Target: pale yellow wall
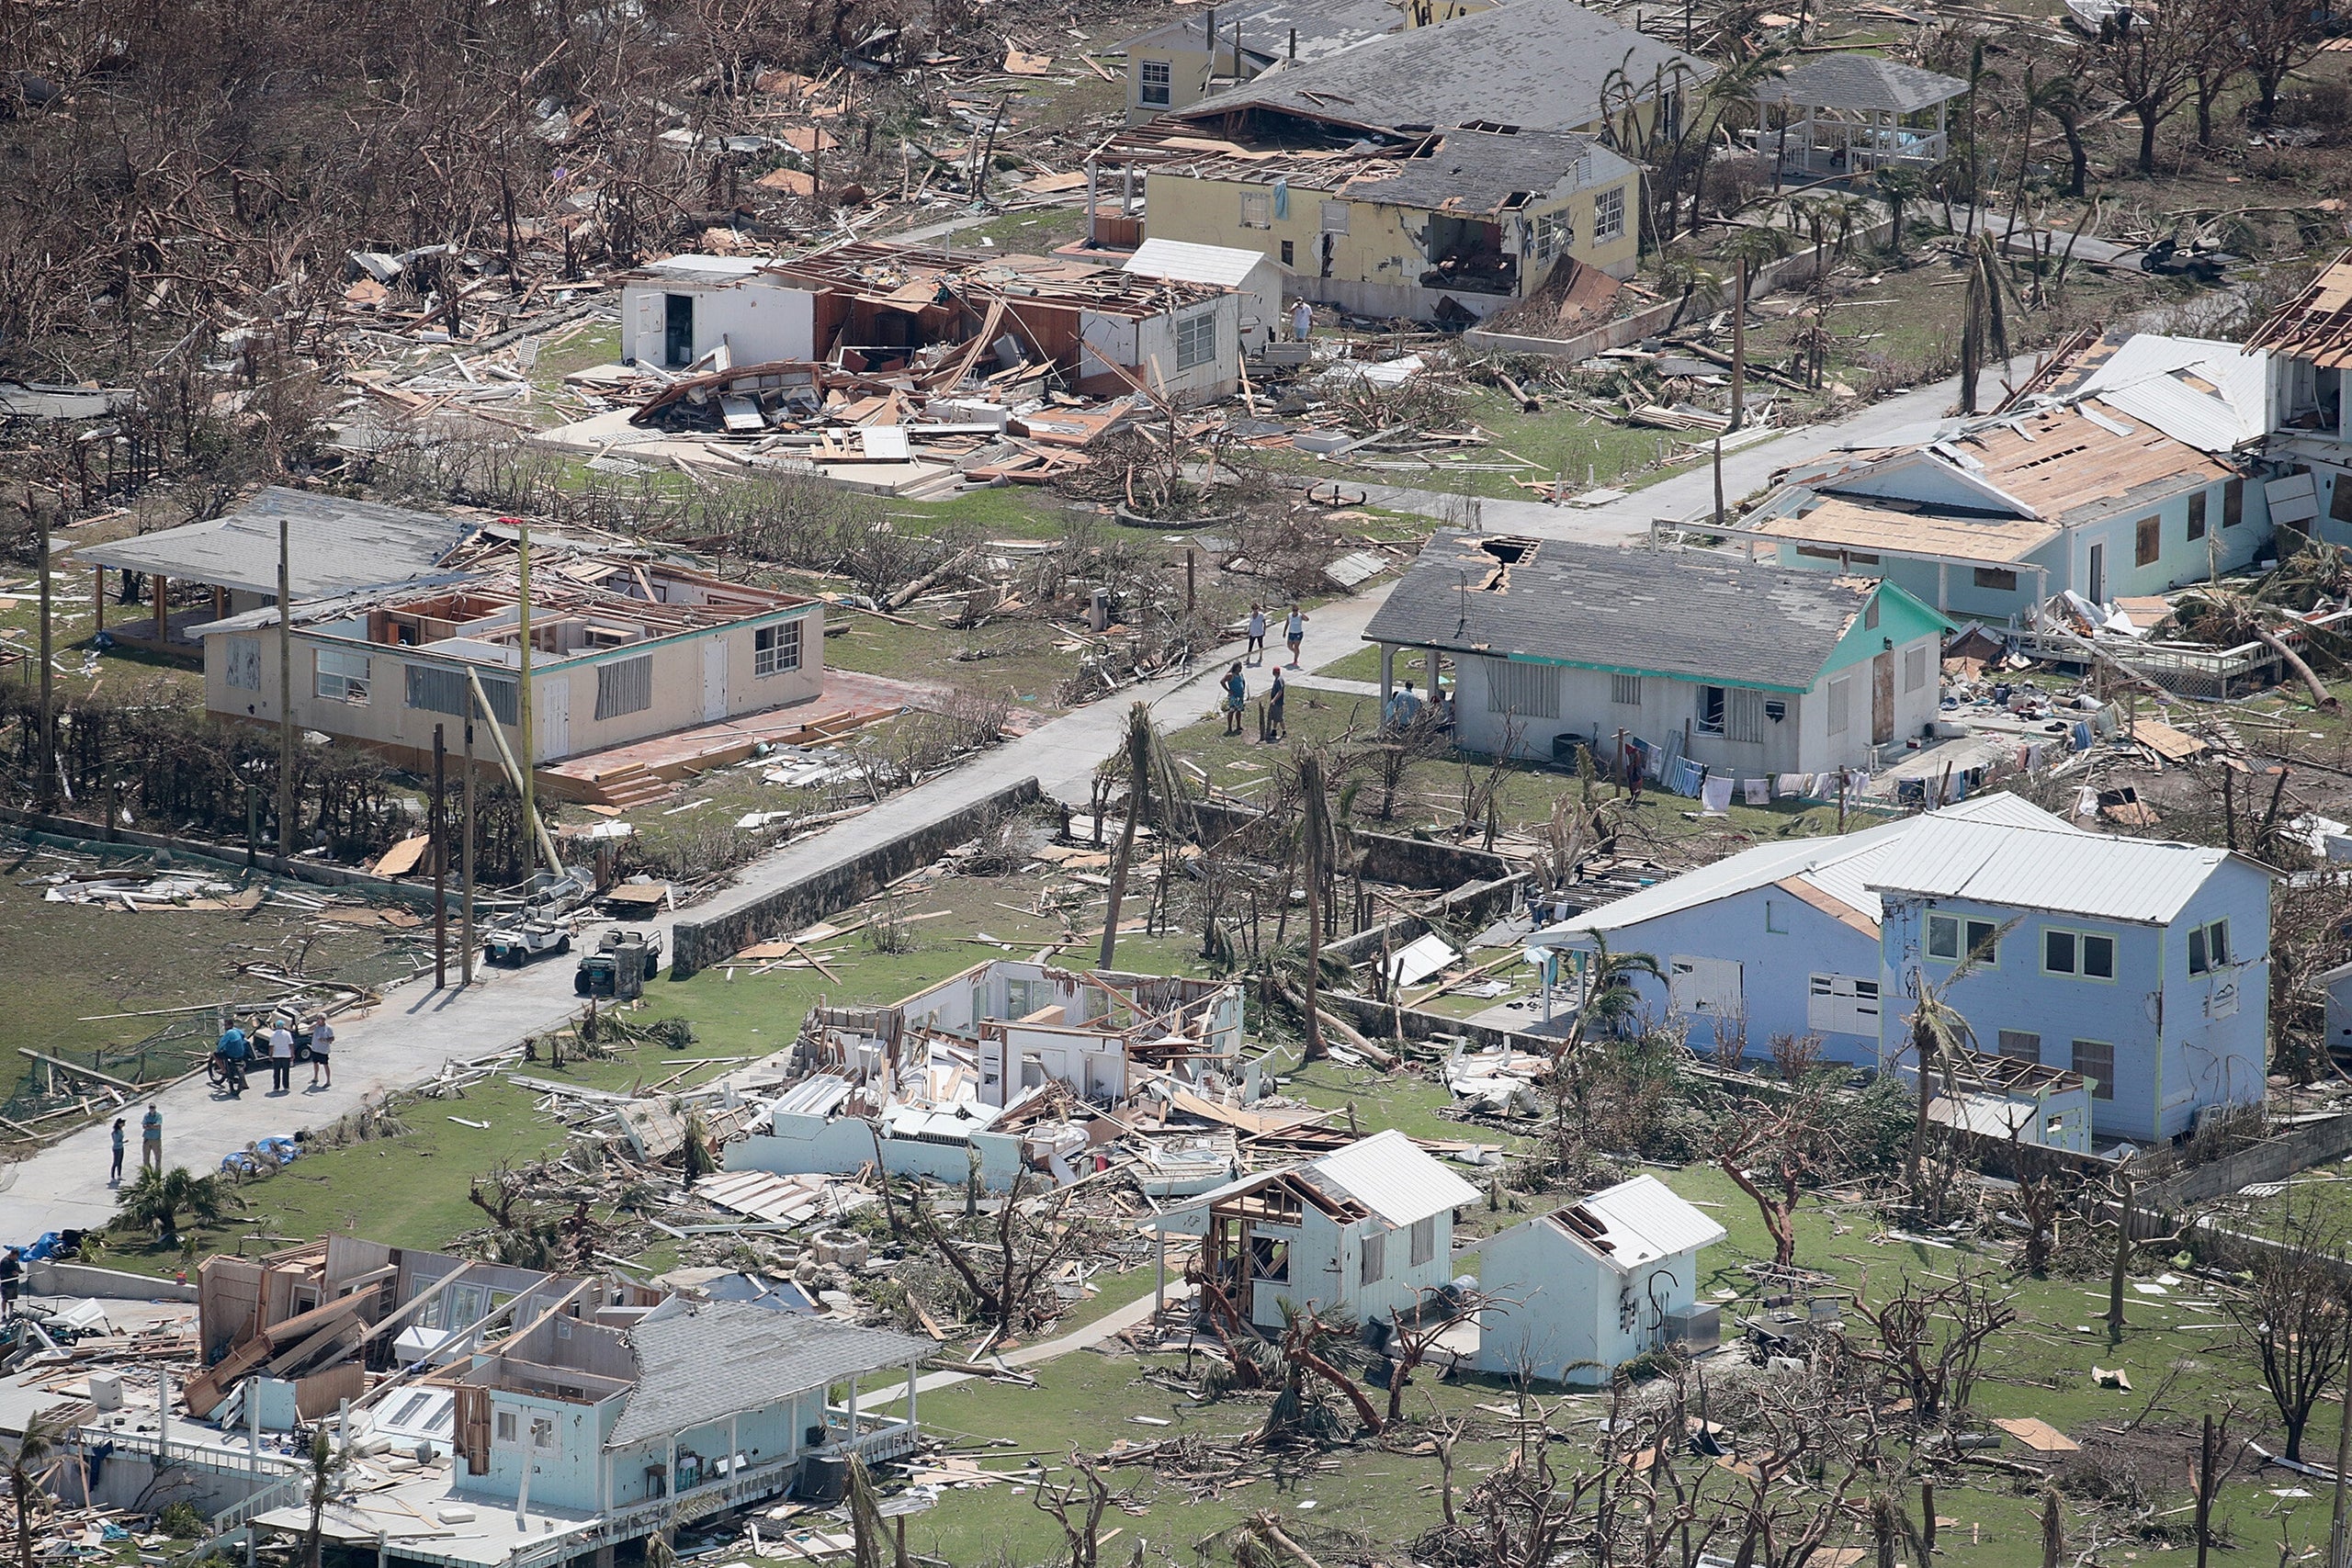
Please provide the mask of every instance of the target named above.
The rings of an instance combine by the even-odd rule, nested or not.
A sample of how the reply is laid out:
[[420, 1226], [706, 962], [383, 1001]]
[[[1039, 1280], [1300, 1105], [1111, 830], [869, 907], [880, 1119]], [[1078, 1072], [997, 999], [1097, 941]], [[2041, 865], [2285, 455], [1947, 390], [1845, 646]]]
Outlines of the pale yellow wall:
[[[1133, 45], [1128, 51], [1128, 123], [1140, 124], [1158, 116], [1186, 107], [1204, 97], [1211, 71], [1211, 55], [1205, 47], [1177, 46], [1156, 42]], [[1167, 63], [1171, 67], [1170, 101], [1166, 107], [1142, 103], [1142, 62], [1148, 59]]]
[[1405, 0], [1403, 10], [1405, 29], [1430, 26], [1492, 9], [1496, 0]]
[[[1290, 270], [1303, 278], [1326, 276], [1321, 265], [1322, 209], [1328, 192], [1292, 190], [1287, 218], [1275, 218], [1270, 186], [1154, 172], [1146, 178], [1147, 231], [1152, 237], [1257, 251], [1281, 262], [1283, 240], [1294, 246]], [[1335, 236], [1330, 278], [1416, 288], [1428, 265], [1424, 234], [1429, 217], [1426, 212], [1364, 201], [1350, 201], [1348, 232]], [[1525, 209], [1526, 220], [1564, 210], [1572, 215], [1576, 239], [1566, 254], [1606, 270], [1629, 273], [1637, 256], [1638, 172], [1629, 172], [1613, 186], [1583, 190]], [[1625, 204], [1624, 227], [1618, 239], [1598, 248], [1592, 243], [1594, 206], [1601, 189], [1620, 189]], [[1270, 228], [1246, 227], [1242, 220], [1244, 195], [1264, 195]], [[1551, 268], [1544, 265], [1523, 279], [1523, 288], [1532, 288]]]

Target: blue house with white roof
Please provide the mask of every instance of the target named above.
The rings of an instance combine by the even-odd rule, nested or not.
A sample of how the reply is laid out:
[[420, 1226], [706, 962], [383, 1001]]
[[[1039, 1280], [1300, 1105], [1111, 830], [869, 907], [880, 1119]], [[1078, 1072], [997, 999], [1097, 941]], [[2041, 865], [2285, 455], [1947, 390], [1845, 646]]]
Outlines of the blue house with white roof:
[[2074, 833], [2068, 824], [2011, 794], [1996, 793], [1851, 833], [1762, 845], [1596, 908], [1530, 937], [1529, 947], [1591, 955], [1604, 943], [1614, 953], [1650, 953], [1668, 976], [1665, 984], [1639, 975], [1631, 983], [1650, 1018], [1682, 1020], [1693, 1048], [1713, 1052], [1724, 1038], [1743, 1038], [1758, 1055], [1774, 1035], [1817, 1036], [1826, 1060], [1872, 1066], [1881, 1061], [1882, 970], [1880, 899], [1871, 887], [1875, 868], [1892, 850], [1930, 819], [1949, 818]]
[[1913, 1071], [1905, 1018], [1923, 988], [1933, 986], [1969, 1023], [1982, 1051], [2078, 1073], [2090, 1080], [2097, 1135], [2150, 1143], [2188, 1132], [2205, 1107], [2259, 1104], [2266, 1097], [2271, 869], [2229, 851], [1939, 812], [1921, 819], [1870, 866], [1866, 881], [1880, 908], [1883, 1065]]

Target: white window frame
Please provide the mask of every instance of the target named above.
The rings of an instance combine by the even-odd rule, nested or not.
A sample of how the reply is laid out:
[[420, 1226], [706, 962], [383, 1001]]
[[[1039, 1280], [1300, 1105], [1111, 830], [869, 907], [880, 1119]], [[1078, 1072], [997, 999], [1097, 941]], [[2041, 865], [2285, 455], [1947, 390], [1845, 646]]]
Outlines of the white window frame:
[[1172, 104], [1172, 62], [1146, 59], [1138, 62], [1138, 105], [1145, 107], [1166, 107]]
[[1696, 687], [1694, 709], [1694, 727], [1696, 734], [1718, 737], [1725, 736], [1730, 701], [1729, 689], [1721, 685], [1702, 684]]
[[1214, 364], [1216, 358], [1216, 308], [1211, 306], [1177, 320], [1174, 328], [1176, 369], [1181, 373], [1202, 366]]
[[554, 1416], [534, 1415], [529, 1423], [529, 1447], [535, 1454], [555, 1455], [560, 1452], [560, 1436]]
[[339, 649], [319, 648], [314, 649], [314, 695], [320, 699], [343, 702], [356, 706], [368, 704], [372, 660], [368, 655], [350, 653]]
[[1593, 241], [1596, 245], [1621, 238], [1625, 231], [1625, 189], [1621, 186], [1596, 194], [1594, 204]]
[[800, 666], [802, 647], [802, 616], [755, 630], [753, 671], [754, 678], [763, 678], [797, 670]]
[[518, 1411], [512, 1407], [501, 1406], [495, 1408], [493, 1416], [494, 1442], [501, 1447], [514, 1447], [519, 1445], [520, 1419]]

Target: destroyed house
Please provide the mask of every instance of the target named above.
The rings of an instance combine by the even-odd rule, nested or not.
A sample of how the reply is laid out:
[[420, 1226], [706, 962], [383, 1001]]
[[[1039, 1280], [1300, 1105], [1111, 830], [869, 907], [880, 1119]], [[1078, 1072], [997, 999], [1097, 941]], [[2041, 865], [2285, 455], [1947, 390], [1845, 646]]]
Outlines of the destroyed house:
[[1215, 136], [1273, 138], [1313, 125], [1360, 132], [1424, 132], [1473, 123], [1499, 130], [1621, 133], [1628, 118], [1645, 131], [1661, 120], [1669, 129], [1680, 123], [1685, 97], [1713, 77], [1715, 67], [1638, 30], [1564, 0], [1516, 0], [1487, 10], [1373, 39], [1324, 59], [1270, 72], [1175, 112], [1174, 117]]
[[961, 1185], [977, 1156], [983, 1185], [1003, 1190], [1023, 1168], [1045, 1169], [1061, 1181], [1075, 1177], [1069, 1160], [1091, 1143], [1093, 1116], [1146, 1092], [1228, 1091], [1238, 1080], [1243, 1019], [1241, 987], [1231, 983], [1101, 972], [1082, 975], [1034, 961], [985, 961], [887, 1008], [819, 1009], [809, 1016], [796, 1047], [806, 1077], [769, 1102], [723, 1156], [728, 1168], [787, 1175], [853, 1172], [879, 1156], [889, 1169]]
[[1223, 87], [1239, 85], [1278, 66], [1288, 67], [1320, 60], [1396, 29], [1401, 18], [1391, 0], [1241, 0], [1183, 15], [1126, 40], [1128, 119], [1136, 124], [1193, 104]]
[[[728, 581], [645, 558], [641, 552], [548, 548], [535, 551], [530, 588], [532, 761], [546, 763], [672, 731], [813, 699], [822, 689], [822, 616], [819, 602]], [[295, 722], [336, 739], [368, 745], [413, 765], [431, 760], [436, 726], [446, 727], [450, 745], [470, 707], [487, 706], [521, 752], [522, 588], [518, 563], [507, 552], [446, 581], [297, 606], [290, 632]], [[267, 608], [203, 627], [207, 710], [221, 716], [277, 723], [280, 695], [277, 611]]]
[[2002, 1144], [2030, 1145], [2080, 1156], [2093, 1153], [2095, 1096], [2091, 1081], [2080, 1073], [2014, 1056], [1968, 1050], [1953, 1054], [1935, 1075], [1928, 1120], [1971, 1136]]
[[1589, 748], [1605, 773], [1636, 763], [1659, 777], [1687, 762], [1691, 779], [1741, 780], [1860, 765], [1918, 735], [1938, 715], [1940, 638], [1951, 625], [1894, 584], [1770, 569], [1717, 552], [1628, 548], [1440, 529], [1371, 620], [1363, 636], [1381, 647], [1384, 702], [1401, 650], [1418, 650], [1453, 668], [1456, 742], [1468, 752], [1555, 760]]
[[[280, 530], [284, 527], [288, 589], [297, 605], [435, 576], [481, 525], [471, 520], [271, 486], [262, 490], [233, 513], [181, 526], [84, 547], [72, 558], [92, 570], [96, 630], [141, 646], [190, 656], [200, 651], [198, 626], [277, 602], [280, 570]], [[109, 570], [147, 577], [152, 613], [108, 625], [105, 575]], [[171, 615], [166, 597], [174, 586], [209, 588], [210, 600]]]
[[1191, 127], [1163, 123], [1115, 135], [1090, 159], [1091, 170], [1120, 169], [1123, 194], [1141, 170], [1148, 243], [1168, 241], [1258, 253], [1281, 265], [1291, 292], [1373, 317], [1482, 316], [1532, 292], [1571, 259], [1623, 276], [1635, 266], [1639, 170], [1593, 137], [1553, 131], [1505, 131], [1472, 126], [1394, 139], [1321, 135], [1261, 145], [1220, 140]]
[[[644, 322], [658, 310], [665, 322], [682, 311], [724, 311], [716, 333], [696, 324], [676, 335], [712, 368], [818, 364], [870, 375], [906, 374], [933, 392], [952, 392], [966, 382], [1003, 376], [1057, 377], [1076, 392], [1116, 397], [1145, 389], [1181, 403], [1215, 400], [1238, 387], [1239, 301], [1230, 290], [1204, 283], [1143, 276], [1078, 261], [862, 242], [836, 246], [678, 294], [676, 281], [655, 274], [625, 285], [623, 321]], [[639, 324], [639, 349], [650, 340]]]
[[1277, 1331], [1283, 1325], [1283, 1306], [1351, 1315], [1359, 1321], [1413, 1314], [1451, 1280], [1454, 1211], [1479, 1199], [1477, 1190], [1399, 1132], [1391, 1128], [1302, 1164], [1241, 1178], [1154, 1216], [1151, 1225], [1162, 1232], [1203, 1238], [1196, 1271], [1212, 1312], [1226, 1314], [1227, 1325]]
[[1993, 821], [1938, 811], [1893, 845], [1864, 875], [1882, 909], [1882, 993], [1893, 999], [1882, 1019], [1882, 1065], [1914, 1072], [1905, 998], [1932, 985], [1996, 1055], [2066, 1070], [2090, 1080], [2093, 1131], [2102, 1140], [2161, 1141], [2190, 1130], [2207, 1108], [2261, 1104], [2267, 1096], [2271, 870], [2227, 850]]
[[2298, 297], [2275, 310], [2246, 339], [2245, 350], [2268, 354], [2278, 365], [2278, 399], [2268, 452], [2288, 468], [2273, 503], [2273, 516], [2335, 544], [2352, 543], [2352, 250], [2325, 265]]
[[2162, 359], [2132, 354], [2065, 400], [2029, 404], [1970, 423], [1957, 434], [1919, 445], [1833, 456], [1794, 470], [1741, 525], [1742, 534], [1792, 569], [1878, 576], [1951, 614], [2023, 624], [2052, 595], [2070, 591], [2094, 605], [2160, 592], [2248, 565], [2271, 539], [2271, 502], [2254, 462], [2234, 448], [2259, 441], [2260, 367], [2234, 403], [2228, 389]]
[[[1598, 906], [1529, 936], [1528, 947], [1579, 972], [1601, 951], [1652, 953], [1664, 977], [1635, 973], [1623, 976], [1639, 1019], [1681, 1024], [1693, 1049], [1713, 1053], [1729, 1037], [1753, 1055], [1775, 1036], [1818, 1039], [1825, 1060], [1873, 1067], [1880, 1062], [1886, 1001], [1882, 993], [1881, 900], [1869, 885], [1872, 869], [1930, 818], [1917, 815], [1831, 837], [1761, 844]], [[1945, 807], [1935, 816], [2075, 832], [2065, 822], [2011, 794], [1998, 791]]]
[[1728, 1235], [1724, 1226], [1646, 1173], [1589, 1195], [1482, 1241], [1478, 1288], [1498, 1302], [1482, 1312], [1476, 1364], [1480, 1372], [1586, 1386], [1607, 1385], [1616, 1367], [1649, 1349], [1676, 1341], [1701, 1349], [1712, 1348], [1717, 1337], [1715, 1309], [1696, 1300], [1700, 1253]]

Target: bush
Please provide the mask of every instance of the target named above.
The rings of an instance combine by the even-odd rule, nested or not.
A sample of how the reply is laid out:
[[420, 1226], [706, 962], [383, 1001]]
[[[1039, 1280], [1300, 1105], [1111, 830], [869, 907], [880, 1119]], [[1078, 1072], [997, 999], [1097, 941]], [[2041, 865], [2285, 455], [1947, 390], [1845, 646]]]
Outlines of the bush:
[[205, 1516], [193, 1505], [184, 1500], [167, 1505], [157, 1517], [157, 1527], [163, 1533], [179, 1540], [190, 1540], [201, 1537], [208, 1524]]

